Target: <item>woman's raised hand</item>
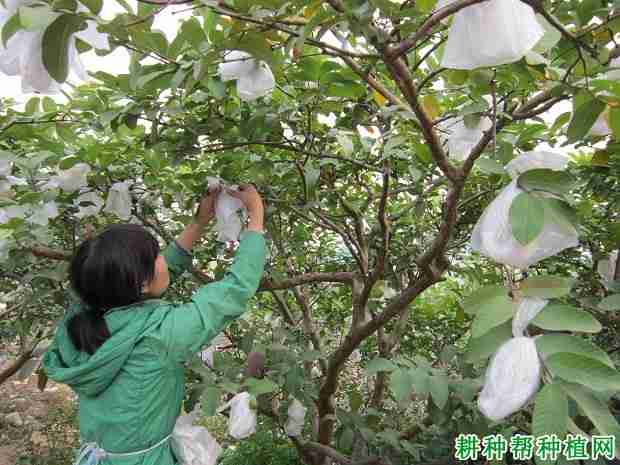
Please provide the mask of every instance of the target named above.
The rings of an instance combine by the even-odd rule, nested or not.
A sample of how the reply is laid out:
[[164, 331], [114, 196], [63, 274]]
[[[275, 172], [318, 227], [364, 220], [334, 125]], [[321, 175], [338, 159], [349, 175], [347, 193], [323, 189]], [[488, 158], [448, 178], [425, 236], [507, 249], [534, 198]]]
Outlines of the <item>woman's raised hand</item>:
[[264, 208], [262, 198], [254, 186], [250, 184], [241, 184], [236, 192], [235, 190], [227, 189], [227, 193], [232, 196], [241, 200], [248, 211], [249, 219], [248, 230], [252, 230], [261, 232], [263, 230]]
[[221, 186], [209, 188], [207, 195], [202, 198], [195, 218], [197, 223], [202, 226], [206, 226], [215, 216], [215, 208], [217, 197], [221, 191]]

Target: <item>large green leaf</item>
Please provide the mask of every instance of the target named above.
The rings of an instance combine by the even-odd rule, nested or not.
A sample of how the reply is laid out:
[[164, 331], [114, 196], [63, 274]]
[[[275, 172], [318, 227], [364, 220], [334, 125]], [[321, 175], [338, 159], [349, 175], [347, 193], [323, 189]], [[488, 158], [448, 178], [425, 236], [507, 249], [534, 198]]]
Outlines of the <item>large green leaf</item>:
[[472, 363], [478, 362], [486, 359], [492, 355], [502, 344], [512, 337], [512, 325], [510, 321], [507, 322], [495, 327], [479, 338], [470, 338], [466, 347], [465, 358], [466, 361]]
[[558, 298], [568, 294], [574, 283], [574, 279], [556, 276], [534, 276], [527, 279], [520, 284], [520, 292], [527, 297], [536, 297], [548, 299]]
[[544, 207], [540, 201], [535, 197], [526, 192], [521, 192], [513, 201], [510, 207], [509, 214], [511, 228], [513, 237], [522, 245], [527, 245], [537, 238], [544, 228], [545, 220]]
[[397, 402], [402, 405], [407, 403], [413, 391], [414, 382], [413, 377], [409, 370], [405, 369], [399, 369], [391, 373], [390, 380], [390, 388]]
[[[600, 401], [591, 393], [582, 387], [578, 385], [566, 383], [562, 383], [561, 387], [577, 404], [584, 413], [590, 419], [600, 435], [610, 435], [617, 438], [620, 437], [620, 426], [618, 422], [610, 412], [607, 406]], [[616, 447], [616, 457], [620, 459], [620, 450]]]
[[620, 294], [614, 294], [604, 298], [598, 305], [598, 309], [606, 311], [615, 311], [620, 310]]
[[571, 331], [591, 333], [597, 333], [602, 329], [602, 325], [589, 313], [583, 310], [568, 305], [558, 304], [549, 304], [532, 320], [532, 324], [546, 330], [561, 331]]
[[569, 125], [567, 132], [568, 141], [572, 143], [583, 139], [588, 133], [593, 126], [597, 119], [606, 107], [606, 104], [600, 100], [596, 99], [591, 99], [578, 106]]
[[218, 387], [214, 386], [207, 386], [202, 393], [201, 398], [201, 407], [203, 415], [207, 416], [207, 417], [215, 415], [220, 403], [222, 391]]
[[428, 385], [432, 400], [439, 409], [443, 409], [447, 403], [449, 395], [449, 381], [447, 377], [442, 374], [437, 374], [439, 375], [430, 376]]
[[545, 365], [554, 376], [559, 377], [569, 382], [581, 384], [595, 391], [620, 391], [620, 373], [595, 359], [571, 353], [563, 352], [559, 352], [548, 357], [545, 361]]
[[590, 342], [580, 337], [567, 334], [545, 334], [535, 339], [536, 346], [543, 360], [554, 354], [560, 352], [567, 352], [576, 354], [594, 359], [614, 369], [614, 365], [608, 354]]
[[471, 331], [472, 337], [477, 338], [481, 337], [492, 329], [504, 323], [513, 317], [516, 310], [516, 304], [510, 300], [505, 300], [499, 305], [494, 306], [488, 305], [479, 310], [472, 324]]
[[[536, 396], [532, 421], [532, 434], [535, 438], [545, 435], [555, 434], [562, 439], [567, 432], [568, 420], [568, 400], [566, 395], [558, 385], [554, 384], [550, 384], [543, 387]], [[551, 461], [545, 461], [537, 459], [536, 463], [540, 465], [554, 463]]]
[[382, 371], [392, 371], [397, 369], [397, 365], [389, 360], [382, 358], [376, 358], [371, 360], [366, 367], [366, 372], [368, 376], [370, 376]]
[[564, 196], [570, 192], [575, 183], [575, 179], [569, 174], [565, 172], [546, 169], [534, 169], [526, 172], [519, 176], [518, 181], [519, 186], [528, 192], [533, 191], [542, 191]]
[[462, 305], [465, 312], [471, 315], [475, 315], [480, 311], [484, 311], [484, 307], [488, 306], [495, 307], [510, 301], [510, 297], [508, 295], [508, 291], [504, 286], [496, 285], [488, 285], [480, 288], [475, 291], [465, 299]]
[[78, 16], [67, 14], [63, 14], [53, 21], [45, 31], [42, 42], [42, 53], [43, 63], [48, 72], [53, 79], [61, 83], [66, 81], [69, 71], [68, 67], [69, 59], [69, 46], [75, 32], [78, 32], [86, 22]]
[[257, 396], [277, 391], [280, 387], [272, 381], [267, 378], [259, 379], [254, 378], [250, 378], [245, 382], [245, 386], [250, 394]]
[[564, 231], [569, 234], [574, 234], [574, 230], [579, 227], [579, 221], [575, 210], [566, 202], [560, 199], [546, 197], [548, 198], [540, 198], [541, 201], [545, 210], [545, 219], [546, 223], [551, 223], [562, 229]]

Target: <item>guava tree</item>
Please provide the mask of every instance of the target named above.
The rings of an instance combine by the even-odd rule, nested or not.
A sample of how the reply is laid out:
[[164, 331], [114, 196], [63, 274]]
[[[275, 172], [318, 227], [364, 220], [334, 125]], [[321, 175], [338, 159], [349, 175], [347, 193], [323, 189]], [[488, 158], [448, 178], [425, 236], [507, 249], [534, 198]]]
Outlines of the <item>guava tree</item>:
[[[126, 74], [94, 73], [90, 82], [68, 92], [66, 104], [36, 96], [21, 110], [5, 99], [1, 114], [0, 247], [5, 307], [0, 330], [21, 342], [21, 355], [0, 379], [13, 375], [49, 333], [67, 298], [66, 263], [78, 241], [112, 220], [138, 221], [167, 242], [192, 215], [196, 199], [206, 190], [207, 176], [218, 176], [232, 184], [248, 181], [258, 185], [268, 204], [269, 263], [252, 312], [228, 332], [230, 347], [216, 354], [212, 369], [194, 361], [191, 396], [210, 417], [230, 394], [245, 391], [257, 396], [259, 415], [284, 428], [291, 399], [298, 399], [308, 410], [304, 432], [289, 439], [306, 463], [387, 463], [395, 453], [402, 460], [446, 460], [458, 433], [619, 435], [620, 428], [612, 413], [620, 379], [612, 359], [618, 327], [620, 265], [610, 254], [620, 249], [620, 77], [614, 67], [620, 23], [620, 3], [603, 1], [529, 1], [545, 34], [523, 58], [505, 65], [466, 70], [441, 67], [452, 17], [467, 8], [495, 0], [417, 1], [231, 1], [120, 3], [126, 11], [109, 21], [99, 18], [102, 1], [27, 2], [7, 17], [1, 32], [5, 46], [19, 33], [43, 34], [39, 58], [53, 81], [64, 82], [73, 70], [76, 55], [99, 45], [78, 35], [95, 22], [108, 41], [102, 55], [119, 46], [131, 50], [131, 64]], [[472, 251], [469, 238], [484, 209], [512, 180], [503, 166], [542, 145], [571, 155], [571, 164], [562, 172], [542, 168], [513, 176], [522, 192], [510, 205], [507, 220], [499, 222], [522, 247], [534, 243], [550, 223], [579, 232], [578, 245], [528, 267], [503, 266]], [[533, 401], [498, 423], [485, 419], [475, 404], [488, 360], [511, 336], [512, 319], [524, 298], [551, 301], [529, 326], [543, 364], [541, 385]], [[275, 77], [275, 88], [265, 96], [247, 98], [239, 82], [222, 80], [220, 64], [233, 62], [231, 50], [239, 50], [264, 63]], [[180, 299], [200, 283], [219, 278], [229, 261], [231, 250], [209, 237], [198, 251], [191, 279], [173, 290]], [[182, 23], [173, 41], [152, 27], [156, 14], [176, 3], [184, 3], [193, 16]], [[464, 146], [450, 143], [457, 124], [469, 137]], [[257, 362], [244, 377], [248, 357]]]

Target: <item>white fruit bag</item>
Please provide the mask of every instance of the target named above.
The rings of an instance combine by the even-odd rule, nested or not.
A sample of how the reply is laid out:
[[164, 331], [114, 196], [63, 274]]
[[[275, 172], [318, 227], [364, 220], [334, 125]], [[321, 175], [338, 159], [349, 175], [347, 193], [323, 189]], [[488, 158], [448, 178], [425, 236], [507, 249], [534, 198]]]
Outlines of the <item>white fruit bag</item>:
[[305, 417], [307, 409], [304, 405], [295, 398], [288, 409], [288, 418], [284, 428], [287, 435], [293, 437], [301, 435], [303, 430]]
[[509, 214], [510, 208], [514, 199], [523, 191], [518, 187], [517, 180], [520, 174], [533, 169], [541, 169], [562, 170], [566, 167], [568, 159], [561, 155], [545, 152], [528, 152], [511, 161], [505, 168], [514, 180], [503, 189], [483, 213], [473, 230], [470, 244], [473, 249], [497, 262], [519, 268], [527, 268], [540, 261], [556, 254], [567, 248], [578, 246], [578, 232], [573, 226], [566, 224], [558, 224], [551, 222], [546, 222], [541, 232], [536, 239], [526, 245], [522, 245], [513, 237]]
[[177, 460], [180, 465], [216, 465], [218, 458], [222, 451], [221, 447], [217, 442], [210, 434], [207, 429], [201, 426], [193, 426], [198, 412], [194, 411], [186, 415], [181, 415], [177, 420], [172, 434], [171, 443], [173, 452]]
[[493, 124], [490, 118], [486, 117], [482, 117], [476, 127], [470, 128], [466, 126], [464, 120], [456, 121], [453, 119], [443, 122], [440, 126], [442, 132], [441, 136], [442, 140], [447, 146], [450, 158], [459, 161], [465, 161], [471, 151], [480, 141], [485, 131], [489, 130]]
[[[218, 240], [224, 242], [234, 241], [238, 240], [242, 228], [242, 224], [239, 214], [240, 211], [246, 211], [242, 201], [228, 194], [224, 188], [219, 193], [216, 203], [216, 229], [218, 233]], [[217, 178], [207, 177], [209, 188], [218, 187], [216, 186], [228, 187], [235, 190], [237, 186], [226, 186]]]
[[607, 115], [608, 115], [607, 111], [603, 111], [605, 112], [601, 113], [590, 130], [588, 135], [599, 136], [603, 137], [611, 134], [612, 132], [608, 122]]
[[602, 260], [598, 262], [597, 270], [602, 279], [602, 282], [605, 287], [609, 289], [614, 281], [614, 277], [617, 261], [618, 263], [618, 251], [613, 251], [609, 256], [607, 260]]
[[255, 398], [246, 392], [242, 392], [233, 397], [227, 405], [230, 405], [229, 429], [228, 429], [229, 435], [236, 439], [245, 439], [256, 432], [257, 416], [256, 410], [252, 406], [253, 401], [256, 402]]
[[131, 217], [132, 201], [131, 195], [129, 191], [129, 184], [126, 182], [119, 182], [112, 185], [109, 191], [105, 206], [103, 211], [107, 213], [114, 214], [123, 220], [127, 220]]
[[50, 181], [46, 187], [57, 187], [66, 192], [74, 192], [82, 188], [87, 186], [87, 175], [91, 172], [91, 167], [85, 163], [79, 163], [66, 170], [60, 170], [58, 176], [54, 176]]
[[532, 297], [526, 297], [521, 300], [518, 307], [512, 322], [512, 332], [514, 337], [520, 337], [525, 336], [525, 331], [531, 320], [535, 318], [538, 313], [547, 305], [548, 301], [544, 299]]
[[218, 68], [218, 72], [222, 81], [226, 81], [238, 79], [250, 73], [256, 66], [256, 62], [251, 55], [245, 52], [237, 50], [234, 50], [225, 55], [225, 61], [219, 64]]
[[237, 90], [239, 97], [242, 101], [253, 101], [270, 93], [273, 89], [275, 85], [275, 79], [269, 67], [266, 64], [262, 63], [246, 75], [241, 77], [237, 82]]
[[517, 337], [509, 340], [500, 347], [493, 357], [487, 369], [485, 377], [485, 383], [478, 399], [478, 406], [481, 413], [490, 420], [497, 421], [507, 417], [524, 406], [538, 390], [540, 384], [541, 366], [534, 340], [526, 337]]
[[447, 68], [469, 70], [484, 67], [497, 66], [518, 61], [544, 36], [544, 29], [537, 21], [534, 10], [529, 6], [519, 0], [491, 0], [486, 2], [469, 6], [457, 12], [454, 16], [449, 31], [448, 38], [441, 65]]
[[91, 191], [82, 193], [75, 199], [74, 204], [80, 210], [74, 215], [78, 218], [83, 218], [87, 216], [94, 216], [98, 214], [103, 206], [104, 202], [100, 195], [93, 191]]

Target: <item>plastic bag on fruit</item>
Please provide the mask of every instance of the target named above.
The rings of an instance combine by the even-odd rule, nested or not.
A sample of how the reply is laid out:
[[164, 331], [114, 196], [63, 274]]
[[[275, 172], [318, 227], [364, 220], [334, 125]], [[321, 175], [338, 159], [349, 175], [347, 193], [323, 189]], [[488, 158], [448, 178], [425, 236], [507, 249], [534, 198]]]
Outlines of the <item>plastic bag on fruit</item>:
[[197, 416], [197, 412], [195, 409], [192, 413], [185, 415], [181, 415], [177, 420], [172, 435], [171, 444], [174, 454], [180, 465], [216, 465], [219, 457], [222, 451], [221, 447], [205, 427], [199, 426], [193, 426]]
[[303, 430], [307, 408], [303, 406], [299, 400], [294, 399], [288, 409], [288, 418], [284, 428], [287, 435], [293, 437], [301, 435]]
[[28, 217], [26, 221], [29, 223], [38, 225], [43, 226], [47, 226], [50, 219], [56, 218], [59, 214], [57, 205], [55, 201], [51, 201], [31, 206], [30, 211], [30, 217]]
[[547, 152], [528, 152], [516, 158], [506, 165], [505, 169], [513, 178], [512, 182], [504, 188], [485, 210], [475, 226], [473, 230], [470, 244], [473, 249], [497, 262], [519, 268], [527, 268], [540, 261], [556, 254], [567, 248], [578, 246], [578, 231], [571, 225], [546, 222], [541, 232], [536, 239], [526, 245], [522, 245], [513, 237], [509, 214], [513, 200], [523, 191], [518, 187], [517, 180], [520, 174], [533, 169], [541, 169], [562, 170], [566, 168], [568, 160], [565, 156]]
[[[224, 242], [234, 241], [238, 240], [242, 227], [242, 223], [238, 212], [246, 212], [242, 201], [227, 193], [225, 189], [221, 189], [216, 202], [216, 229], [218, 233], [218, 240]], [[236, 189], [236, 186], [227, 186], [217, 178], [211, 177], [207, 177], [209, 188], [218, 186], [227, 187], [231, 189]]]
[[255, 408], [256, 399], [247, 392], [243, 392], [234, 396], [227, 405], [230, 405], [229, 429], [228, 429], [229, 435], [236, 439], [244, 439], [255, 433], [257, 421], [257, 414]]
[[78, 163], [69, 169], [59, 171], [58, 175], [53, 177], [45, 187], [48, 188], [53, 187], [57, 187], [66, 192], [74, 192], [82, 188], [87, 186], [87, 176], [91, 169], [90, 165], [83, 163]]
[[608, 117], [609, 113], [608, 110], [604, 110], [599, 116], [590, 130], [588, 135], [598, 136], [603, 137], [611, 134], [612, 132], [608, 121]]
[[447, 146], [450, 158], [459, 161], [465, 161], [473, 148], [479, 143], [483, 136], [484, 132], [488, 131], [493, 125], [492, 119], [485, 117], [481, 117], [477, 125], [473, 128], [467, 127], [463, 119], [456, 121], [452, 119], [444, 121], [440, 126], [442, 132], [441, 137], [443, 141]]
[[246, 75], [241, 77], [237, 82], [237, 90], [239, 97], [242, 101], [253, 101], [270, 93], [275, 86], [275, 79], [270, 68], [266, 64], [262, 63]]
[[225, 55], [225, 61], [219, 65], [218, 72], [222, 81], [237, 80], [237, 91], [240, 99], [244, 101], [252, 101], [258, 98], [266, 95], [272, 91], [275, 85], [275, 80], [272, 72], [268, 65], [255, 59], [249, 54], [242, 51], [234, 50]]
[[543, 308], [547, 305], [548, 301], [544, 299], [531, 297], [526, 297], [520, 301], [516, 312], [512, 322], [512, 332], [514, 337], [521, 337], [526, 335], [525, 333], [526, 329], [529, 324]]
[[[22, 92], [56, 93], [60, 91], [60, 84], [51, 77], [43, 63], [42, 52], [44, 29], [40, 30], [20, 30], [11, 36], [5, 48], [0, 43], [0, 71], [11, 76], [22, 76]], [[68, 55], [69, 73], [81, 80], [86, 80], [88, 76], [80, 60], [76, 45], [76, 39], [80, 39], [92, 47], [99, 49], [110, 49], [107, 34], [99, 33], [96, 29], [96, 22], [88, 20], [86, 29], [73, 34], [69, 40]], [[0, 5], [0, 29], [18, 12], [20, 7], [29, 6], [36, 3], [30, 0], [12, 0], [4, 2], [4, 6]], [[78, 4], [78, 11], [86, 11], [87, 9], [84, 5]], [[61, 16], [58, 12], [55, 16]]]
[[109, 191], [105, 206], [103, 212], [113, 214], [124, 220], [128, 220], [131, 216], [132, 204], [132, 199], [129, 190], [129, 182], [119, 182], [112, 185]]
[[617, 265], [618, 259], [618, 251], [615, 251], [610, 254], [606, 260], [602, 260], [598, 262], [597, 270], [602, 279], [602, 282], [605, 287], [609, 289], [614, 281], [615, 270]]
[[[79, 195], [74, 202], [75, 206], [79, 208], [79, 211], [74, 215], [78, 218], [83, 218], [87, 216], [96, 216], [101, 210], [104, 204], [104, 200], [102, 199], [100, 195], [93, 191], [89, 191], [91, 192], [86, 192]], [[80, 205], [83, 203], [88, 203], [88, 205]]]
[[485, 383], [478, 399], [478, 406], [481, 413], [490, 420], [497, 421], [503, 419], [522, 408], [536, 393], [540, 385], [541, 365], [534, 340], [527, 337], [517, 337], [511, 339], [502, 345], [497, 351], [490, 362], [485, 375]]
[[518, 0], [490, 0], [486, 2], [465, 7], [453, 15], [453, 20], [449, 30], [448, 37], [441, 65], [446, 68], [470, 70], [483, 67], [497, 66], [518, 61], [544, 36], [544, 29], [539, 23], [532, 7]]

